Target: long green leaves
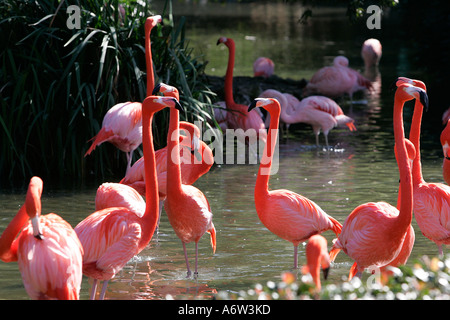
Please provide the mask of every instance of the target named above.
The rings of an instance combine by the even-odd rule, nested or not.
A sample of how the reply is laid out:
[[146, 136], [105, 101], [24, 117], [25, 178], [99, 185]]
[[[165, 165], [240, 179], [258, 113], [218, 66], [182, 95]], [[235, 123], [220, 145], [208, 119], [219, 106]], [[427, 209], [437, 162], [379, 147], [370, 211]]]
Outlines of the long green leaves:
[[[5, 0], [0, 3], [0, 62], [0, 127], [1, 153], [0, 166], [1, 186], [26, 179], [31, 175], [38, 174], [47, 179], [54, 178], [58, 180], [70, 178], [78, 181], [87, 178], [121, 177], [124, 173], [126, 162], [123, 154], [109, 144], [104, 144], [87, 157], [83, 156], [90, 144], [88, 141], [100, 130], [103, 117], [109, 108], [118, 103], [128, 101], [143, 101], [146, 94], [146, 76], [144, 40], [144, 25], [146, 18], [152, 14], [146, 1], [116, 0], [103, 1], [95, 0], [79, 0], [74, 3], [81, 8], [80, 29], [69, 29], [66, 24], [68, 17], [66, 10], [70, 1], [37, 0]], [[157, 81], [163, 81], [177, 86], [181, 92], [181, 102], [187, 106], [187, 113], [182, 116], [190, 121], [210, 119], [210, 102], [214, 95], [202, 82], [204, 66], [193, 57], [186, 43], [183, 18], [176, 27], [170, 11], [165, 26], [158, 26], [152, 34], [152, 49]], [[158, 126], [156, 145], [164, 146], [167, 115], [162, 114]]]

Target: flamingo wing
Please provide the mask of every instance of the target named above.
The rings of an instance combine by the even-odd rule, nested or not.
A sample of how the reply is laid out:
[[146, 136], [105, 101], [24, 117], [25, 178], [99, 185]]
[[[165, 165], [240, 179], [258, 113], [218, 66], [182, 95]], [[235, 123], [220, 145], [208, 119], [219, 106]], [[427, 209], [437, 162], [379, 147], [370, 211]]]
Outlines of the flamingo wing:
[[106, 280], [110, 279], [132, 258], [139, 253], [139, 243], [142, 232], [141, 227], [137, 215], [125, 208], [114, 208], [114, 207], [94, 212], [74, 228], [85, 250], [83, 262], [83, 273], [87, 276], [102, 280]]
[[42, 240], [36, 239], [33, 235], [33, 229], [30, 222], [23, 231], [19, 240], [18, 263], [25, 288], [32, 299], [56, 299], [67, 300], [78, 299], [82, 278], [82, 274], [81, 270], [83, 254], [83, 248], [76, 234], [70, 225], [64, 220], [56, 214], [49, 214], [40, 217], [40, 221], [41, 231], [44, 236]]

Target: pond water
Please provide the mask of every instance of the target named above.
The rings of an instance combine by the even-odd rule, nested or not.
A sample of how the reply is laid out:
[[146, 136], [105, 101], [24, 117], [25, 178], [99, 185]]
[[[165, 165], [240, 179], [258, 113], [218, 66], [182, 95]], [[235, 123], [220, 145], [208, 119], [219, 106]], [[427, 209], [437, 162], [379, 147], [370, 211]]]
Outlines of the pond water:
[[[148, 246], [136, 257], [109, 283], [106, 299], [165, 299], [169, 293], [173, 298], [193, 298], [199, 295], [210, 297], [218, 291], [238, 292], [268, 281], [279, 281], [282, 272], [291, 270], [293, 265], [293, 246], [269, 232], [259, 220], [254, 207], [253, 192], [258, 165], [224, 165], [215, 166], [194, 184], [208, 197], [214, 216], [213, 220], [217, 231], [217, 250], [213, 256], [208, 234], [199, 242], [199, 275], [197, 280], [185, 279], [186, 271], [182, 246], [172, 229], [163, 211], [159, 231]], [[398, 39], [386, 36], [384, 29], [372, 35], [381, 38], [384, 49], [380, 67], [376, 93], [361, 97], [367, 100], [367, 104], [356, 104], [351, 107], [357, 129], [354, 133], [340, 127], [331, 131], [328, 138], [334, 150], [327, 152], [314, 146], [314, 137], [309, 126], [300, 126], [291, 131], [289, 137], [280, 139], [279, 172], [270, 179], [272, 189], [283, 188], [292, 190], [309, 198], [342, 223], [350, 212], [359, 204], [370, 201], [385, 201], [395, 205], [398, 191], [398, 171], [393, 152], [392, 117], [393, 92], [388, 89], [397, 75], [411, 76], [404, 49]], [[372, 34], [366, 29], [348, 25], [344, 8], [318, 8], [307, 29], [296, 22], [303, 9], [299, 4], [207, 4], [174, 2], [174, 16], [185, 15], [188, 19], [187, 37], [191, 40], [191, 45], [209, 61], [206, 73], [223, 77], [228, 55], [222, 46], [215, 46], [219, 36], [232, 37], [237, 42], [235, 76], [250, 76], [253, 60], [260, 55], [274, 57], [277, 76], [295, 79], [308, 79], [315, 70], [330, 63], [334, 55], [345, 54], [354, 68], [362, 69], [363, 64], [359, 55], [362, 42]], [[46, 185], [44, 180], [43, 213], [56, 212], [74, 226], [94, 211], [96, 185], [65, 189]], [[429, 182], [442, 182], [441, 164], [442, 160], [438, 130], [424, 125], [422, 137], [422, 160], [424, 178]], [[0, 262], [0, 299], [28, 299], [16, 263], [7, 264]], [[23, 202], [25, 190], [2, 190], [0, 194], [0, 230], [4, 230]], [[416, 240], [408, 265], [423, 255], [438, 255], [437, 245], [423, 237], [413, 218]], [[340, 282], [347, 274], [353, 262], [342, 252], [337, 258], [326, 283]], [[90, 284], [84, 277], [81, 292], [81, 299], [89, 299]], [[305, 264], [304, 245], [299, 246], [299, 264]], [[194, 245], [189, 243], [188, 248], [191, 264], [194, 260]], [[407, 130], [412, 108], [407, 108], [405, 118]], [[334, 233], [324, 232], [330, 247]], [[341, 105], [345, 112], [350, 112], [350, 105], [344, 101]], [[162, 8], [163, 1], [155, 1], [155, 8]]]

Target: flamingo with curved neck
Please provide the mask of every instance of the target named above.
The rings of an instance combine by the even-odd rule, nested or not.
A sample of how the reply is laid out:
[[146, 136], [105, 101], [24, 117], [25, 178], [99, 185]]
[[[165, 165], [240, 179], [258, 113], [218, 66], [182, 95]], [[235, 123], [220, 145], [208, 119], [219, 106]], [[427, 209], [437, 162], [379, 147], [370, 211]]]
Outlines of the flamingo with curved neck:
[[393, 121], [395, 142], [397, 149], [397, 163], [399, 168], [400, 180], [399, 209], [385, 202], [371, 202], [360, 205], [351, 212], [344, 222], [341, 234], [334, 243], [329, 255], [332, 262], [341, 249], [356, 262], [356, 268], [351, 270], [349, 278], [356, 274], [359, 278], [366, 267], [382, 267], [392, 262], [400, 253], [407, 233], [411, 225], [413, 200], [412, 191], [412, 177], [410, 160], [408, 158], [404, 133], [403, 120], [403, 107], [405, 102], [414, 99], [420, 99], [424, 104], [427, 100], [426, 91], [407, 84], [401, 84], [397, 89], [395, 96]]
[[280, 104], [276, 99], [270, 98], [256, 98], [249, 107], [250, 110], [256, 107], [261, 107], [270, 113], [270, 123], [267, 140], [264, 150], [256, 180], [254, 192], [255, 205], [258, 216], [261, 221], [267, 229], [279, 237], [292, 243], [294, 247], [294, 268], [298, 268], [298, 259], [297, 255], [299, 243], [306, 241], [313, 235], [323, 232], [327, 230], [331, 230], [338, 236], [341, 230], [341, 225], [338, 221], [327, 214], [315, 203], [307, 198], [291, 191], [283, 189], [275, 190], [269, 190], [269, 180], [278, 132], [280, 109]]
[[[104, 142], [110, 142], [120, 150], [126, 153], [127, 161], [127, 172], [131, 165], [134, 150], [137, 149], [142, 142], [142, 106], [140, 102], [126, 102], [117, 104], [110, 108], [103, 118], [101, 130], [89, 141], [93, 141], [90, 147], [85, 154], [85, 156], [89, 155], [98, 146]], [[145, 51], [147, 74], [147, 96], [151, 95], [155, 83], [154, 76], [151, 49], [150, 35], [152, 28], [161, 22], [161, 16], [157, 15], [156, 16], [148, 17], [145, 24]]]
[[[450, 214], [450, 186], [440, 183], [427, 183], [423, 178], [420, 154], [420, 138], [421, 126], [424, 103], [416, 100], [411, 126], [409, 138], [414, 145], [417, 154], [413, 163], [414, 216], [421, 231], [427, 238], [436, 243], [441, 257], [443, 256], [443, 250], [442, 246], [450, 244]], [[422, 81], [401, 77], [397, 81], [397, 86], [406, 83], [420, 88], [426, 91], [426, 86]]]
[[20, 209], [15, 217], [3, 232], [0, 238], [0, 259], [6, 262], [17, 261], [26, 291], [32, 299], [45, 299], [78, 300], [82, 278], [82, 268], [83, 248], [76, 234], [69, 223], [54, 213], [41, 216], [41, 196], [44, 182], [38, 177], [32, 177], [29, 183], [25, 204]]
[[151, 126], [154, 114], [166, 107], [175, 108], [180, 106], [169, 99], [164, 97], [148, 96], [142, 104], [143, 124], [143, 144], [146, 190], [146, 205], [144, 215], [139, 215], [127, 208], [114, 207], [96, 211], [78, 224], [75, 229], [85, 250], [83, 265], [83, 274], [94, 279], [94, 283], [91, 293], [91, 299], [95, 299], [97, 280], [104, 280], [100, 299], [104, 298], [108, 282], [133, 257], [141, 252], [150, 241], [156, 228], [159, 215], [159, 203], [155, 156]]
[[252, 111], [248, 111], [248, 106], [235, 103], [233, 95], [233, 72], [235, 60], [235, 43], [233, 39], [224, 37], [220, 37], [217, 42], [217, 46], [222, 43], [226, 45], [229, 50], [229, 55], [226, 74], [225, 77], [225, 85], [224, 90], [226, 107], [227, 111], [226, 116], [227, 127], [231, 129], [242, 129], [245, 131], [252, 129], [257, 133], [260, 140], [266, 142], [267, 138], [267, 134], [264, 123], [260, 115], [256, 110]]

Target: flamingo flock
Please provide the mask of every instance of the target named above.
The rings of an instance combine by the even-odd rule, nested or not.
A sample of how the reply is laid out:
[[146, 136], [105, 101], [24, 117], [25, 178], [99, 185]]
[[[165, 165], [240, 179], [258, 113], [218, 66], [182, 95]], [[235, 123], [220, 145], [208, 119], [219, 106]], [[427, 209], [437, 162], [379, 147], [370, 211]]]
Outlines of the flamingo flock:
[[[200, 129], [192, 123], [180, 121], [179, 112], [183, 110], [178, 89], [165, 83], [155, 84], [149, 32], [161, 21], [160, 15], [147, 18], [145, 29], [147, 76], [147, 96], [143, 102], [128, 102], [115, 105], [105, 115], [102, 128], [94, 138], [86, 156], [103, 142], [108, 141], [127, 154], [127, 172], [118, 183], [106, 182], [100, 185], [95, 196], [95, 210], [73, 228], [57, 214], [41, 215], [43, 182], [39, 177], [31, 177], [24, 204], [0, 236], [0, 259], [5, 262], [17, 261], [26, 292], [33, 299], [79, 299], [82, 275], [92, 279], [90, 299], [105, 299], [108, 284], [129, 261], [147, 247], [157, 230], [163, 207], [174, 232], [182, 244], [188, 278], [199, 278], [199, 239], [209, 233], [213, 256], [216, 252], [219, 229], [213, 224], [213, 212], [206, 194], [192, 184], [210, 171], [214, 161], [213, 151], [200, 138]], [[423, 235], [435, 243], [441, 257], [444, 245], [450, 245], [450, 187], [445, 184], [424, 182], [420, 159], [420, 132], [423, 110], [428, 108], [427, 88], [422, 81], [401, 77], [396, 80], [393, 110], [393, 127], [396, 157], [400, 178], [397, 204], [392, 205], [383, 201], [363, 203], [351, 211], [341, 223], [304, 195], [285, 189], [270, 190], [269, 184], [280, 124], [306, 123], [311, 125], [318, 145], [320, 131], [325, 135], [325, 145], [329, 147], [328, 134], [334, 127], [345, 125], [351, 132], [356, 131], [355, 120], [348, 116], [332, 98], [346, 94], [351, 98], [357, 90], [371, 90], [371, 83], [356, 71], [348, 67], [348, 59], [342, 56], [335, 57], [334, 64], [318, 71], [309, 82], [305, 92], [315, 93], [300, 100], [293, 96], [273, 89], [265, 90], [248, 105], [238, 104], [233, 99], [234, 40], [222, 36], [216, 44], [223, 44], [230, 50], [225, 78], [225, 100], [216, 120], [228, 129], [257, 130], [259, 139], [265, 143], [253, 191], [255, 210], [260, 221], [269, 232], [293, 245], [293, 269], [311, 274], [317, 291], [321, 290], [320, 269], [325, 279], [339, 252], [343, 251], [354, 263], [347, 278], [361, 277], [365, 269], [376, 267], [384, 271], [407, 262], [414, 244], [415, 233], [411, 223], [414, 216]], [[170, 116], [166, 148], [154, 150], [152, 127], [154, 115], [165, 108], [169, 108]], [[362, 53], [366, 68], [377, 66], [381, 56], [381, 45], [375, 38], [364, 43]], [[440, 136], [444, 155], [443, 176], [447, 183], [450, 176], [450, 126], [448, 123]], [[258, 58], [254, 65], [254, 77], [271, 77], [274, 69], [274, 62], [267, 58]], [[415, 100], [409, 138], [405, 137], [403, 111], [406, 101]], [[195, 247], [195, 262], [192, 273], [186, 245], [193, 242]], [[142, 143], [144, 156], [132, 165], [132, 153]], [[306, 242], [305, 252], [306, 264], [300, 267], [298, 246]], [[330, 249], [322, 233], [331, 231], [335, 237]], [[264, 109], [267, 115], [265, 122], [259, 109]], [[101, 292], [97, 294], [99, 281], [103, 281]]]

